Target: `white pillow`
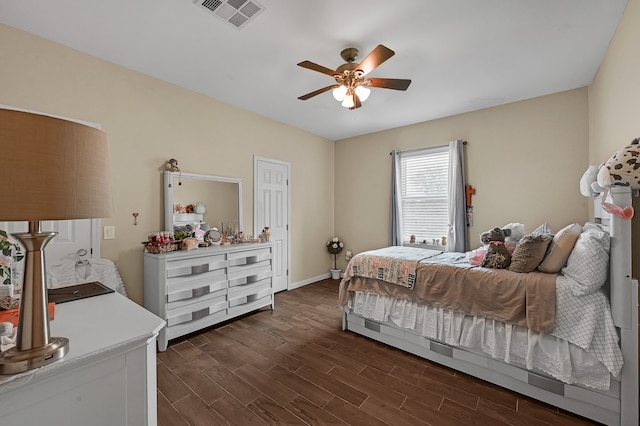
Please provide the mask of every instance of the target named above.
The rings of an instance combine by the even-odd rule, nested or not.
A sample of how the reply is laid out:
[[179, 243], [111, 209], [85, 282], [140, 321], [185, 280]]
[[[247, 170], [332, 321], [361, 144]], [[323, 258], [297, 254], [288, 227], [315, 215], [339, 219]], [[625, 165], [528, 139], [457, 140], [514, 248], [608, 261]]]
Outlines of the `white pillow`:
[[537, 269], [542, 272], [555, 274], [559, 272], [566, 263], [574, 247], [577, 240], [582, 232], [582, 227], [578, 223], [574, 223], [563, 228], [554, 236], [552, 241], [549, 246], [548, 250], [544, 259]]
[[603, 231], [597, 226], [589, 226], [585, 225], [584, 230], [579, 236], [571, 253], [567, 261], [567, 265], [562, 270], [562, 274], [573, 279], [571, 286], [572, 293], [577, 296], [589, 294], [598, 290], [606, 281], [608, 274], [610, 239], [609, 234]]

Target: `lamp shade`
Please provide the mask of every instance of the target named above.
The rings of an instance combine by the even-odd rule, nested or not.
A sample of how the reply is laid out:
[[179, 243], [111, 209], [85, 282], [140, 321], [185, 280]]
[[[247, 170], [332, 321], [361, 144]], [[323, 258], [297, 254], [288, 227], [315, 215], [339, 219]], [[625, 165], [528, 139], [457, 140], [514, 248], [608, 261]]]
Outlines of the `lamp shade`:
[[59, 220], [110, 217], [113, 211], [109, 157], [106, 133], [87, 125], [42, 115], [4, 109], [0, 109], [0, 153], [2, 160], [0, 167], [1, 196], [0, 221], [28, 221]]

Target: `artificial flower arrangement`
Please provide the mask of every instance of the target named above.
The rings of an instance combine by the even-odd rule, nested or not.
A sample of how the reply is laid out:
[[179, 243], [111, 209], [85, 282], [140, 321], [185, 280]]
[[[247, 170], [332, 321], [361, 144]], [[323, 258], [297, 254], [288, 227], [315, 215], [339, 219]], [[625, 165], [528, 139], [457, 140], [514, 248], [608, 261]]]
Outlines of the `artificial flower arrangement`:
[[186, 206], [184, 206], [180, 204], [176, 204], [175, 206], [174, 204], [174, 212], [177, 213], [194, 213], [194, 204], [189, 204]]
[[332, 239], [328, 241], [326, 245], [329, 252], [329, 253], [333, 255], [334, 259], [334, 265], [333, 269], [337, 271], [337, 254], [339, 254], [345, 245], [340, 241], [338, 237], [333, 237]]
[[11, 267], [12, 263], [21, 261], [24, 257], [22, 253], [20, 245], [4, 231], [0, 229], [0, 284], [8, 285], [12, 283], [11, 274]]

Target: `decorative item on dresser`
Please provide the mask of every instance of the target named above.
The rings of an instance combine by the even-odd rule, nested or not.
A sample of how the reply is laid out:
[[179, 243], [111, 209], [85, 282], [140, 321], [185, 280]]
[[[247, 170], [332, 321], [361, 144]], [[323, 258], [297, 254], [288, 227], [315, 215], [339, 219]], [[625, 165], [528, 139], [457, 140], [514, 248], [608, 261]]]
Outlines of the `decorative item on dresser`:
[[69, 340], [64, 337], [51, 337], [47, 308], [44, 248], [58, 233], [42, 231], [41, 221], [109, 217], [112, 213], [112, 202], [108, 146], [105, 132], [86, 125], [43, 115], [0, 108], [0, 142], [3, 164], [0, 170], [0, 179], [3, 183], [3, 199], [0, 205], [0, 221], [28, 221], [28, 232], [17, 233], [13, 235], [26, 248], [24, 282], [22, 289], [19, 321], [16, 346], [2, 353], [0, 357], [0, 374], [13, 374], [48, 364], [62, 358], [69, 351]]
[[165, 351], [170, 340], [239, 316], [266, 306], [274, 307], [272, 280], [273, 267], [272, 262], [272, 243], [249, 244], [244, 243], [222, 246], [213, 246], [187, 251], [181, 251], [157, 254], [144, 253], [144, 307], [167, 321], [167, 327], [159, 332], [158, 339], [158, 350]]

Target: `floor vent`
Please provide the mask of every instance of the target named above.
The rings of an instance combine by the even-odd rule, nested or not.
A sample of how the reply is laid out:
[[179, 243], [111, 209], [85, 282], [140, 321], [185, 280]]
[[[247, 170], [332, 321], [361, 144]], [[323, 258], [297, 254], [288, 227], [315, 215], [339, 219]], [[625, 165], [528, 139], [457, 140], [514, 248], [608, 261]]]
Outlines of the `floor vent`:
[[221, 19], [225, 21], [237, 29], [241, 29], [258, 16], [266, 8], [254, 0], [195, 0], [194, 3]]

